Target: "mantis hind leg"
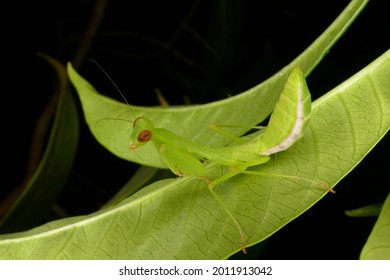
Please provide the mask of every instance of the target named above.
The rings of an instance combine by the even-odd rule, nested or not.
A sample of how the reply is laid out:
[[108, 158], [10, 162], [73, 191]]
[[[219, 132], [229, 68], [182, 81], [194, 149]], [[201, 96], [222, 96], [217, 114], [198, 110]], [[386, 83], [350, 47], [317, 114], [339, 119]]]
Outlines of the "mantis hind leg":
[[218, 178], [208, 183], [208, 188], [210, 192], [214, 197], [218, 203], [231, 219], [236, 227], [240, 235], [241, 243], [241, 250], [246, 254], [244, 230], [239, 222], [234, 216], [230, 210], [214, 190], [214, 187], [219, 184], [239, 174], [244, 172], [249, 166], [252, 166], [262, 164], [266, 162], [270, 159], [268, 156], [262, 156], [252, 161], [244, 162], [234, 167], [231, 167], [229, 172]]
[[218, 195], [214, 190], [214, 187], [219, 184], [243, 172], [250, 166], [258, 165], [264, 163], [270, 159], [268, 156], [264, 156], [249, 162], [241, 163], [243, 164], [233, 167], [231, 167], [231, 171], [216, 179], [208, 183], [208, 188], [211, 193], [222, 208], [228, 215], [231, 219], [236, 227], [240, 235], [241, 243], [241, 250], [246, 254], [245, 242], [245, 238], [244, 231], [241, 225], [238, 220], [237, 220], [229, 209]]
[[209, 184], [212, 188], [217, 185], [239, 174], [258, 175], [267, 176], [271, 176], [290, 179], [298, 180], [311, 183], [325, 189], [330, 193], [334, 194], [336, 192], [323, 182], [310, 179], [303, 177], [292, 175], [287, 175], [275, 173], [269, 173], [251, 170], [247, 170], [247, 168], [254, 166], [260, 165], [270, 160], [270, 156], [263, 156], [265, 157], [260, 157], [254, 160], [242, 163], [242, 164], [235, 167], [231, 167], [231, 171], [216, 179]]
[[246, 162], [244, 162], [233, 167], [230, 167], [230, 172], [229, 172], [218, 178], [214, 180], [209, 184], [212, 188], [217, 185], [241, 173], [245, 173], [246, 169], [249, 167], [263, 164], [270, 160], [270, 156], [259, 156], [259, 158]]
[[218, 203], [222, 208], [228, 215], [231, 219], [238, 230], [240, 235], [241, 243], [241, 250], [242, 250], [245, 255], [246, 253], [245, 242], [245, 238], [244, 231], [241, 225], [231, 212], [229, 209], [218, 195], [213, 189], [213, 187], [209, 184], [208, 183], [208, 188], [210, 192]]
[[272, 173], [268, 173], [256, 171], [248, 170], [244, 170], [239, 173], [253, 175], [272, 176], [290, 179], [296, 180], [300, 180], [302, 181], [311, 183], [316, 185], [322, 188], [322, 189], [326, 189], [329, 193], [335, 194], [337, 192], [324, 183], [320, 181], [316, 181], [312, 179], [310, 179], [303, 177], [292, 175], [288, 175]]

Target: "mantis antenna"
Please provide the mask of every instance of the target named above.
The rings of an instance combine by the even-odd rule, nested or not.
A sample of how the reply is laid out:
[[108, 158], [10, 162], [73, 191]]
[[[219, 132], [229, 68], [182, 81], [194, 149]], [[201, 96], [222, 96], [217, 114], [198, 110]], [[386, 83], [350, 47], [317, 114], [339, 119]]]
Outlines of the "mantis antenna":
[[130, 105], [124, 95], [116, 84], [108, 74], [97, 62], [98, 61], [96, 61], [92, 59], [87, 60], [90, 61], [96, 64], [100, 69], [107, 77], [111, 82], [117, 90], [122, 97], [128, 106], [129, 105]]

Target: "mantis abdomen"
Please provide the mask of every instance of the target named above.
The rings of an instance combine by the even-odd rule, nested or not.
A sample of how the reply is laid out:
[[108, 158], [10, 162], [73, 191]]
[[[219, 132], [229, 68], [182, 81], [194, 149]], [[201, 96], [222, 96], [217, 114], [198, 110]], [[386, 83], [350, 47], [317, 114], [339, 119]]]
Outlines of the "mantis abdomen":
[[293, 145], [296, 141], [300, 139], [304, 132], [309, 121], [311, 113], [311, 97], [303, 73], [297, 66], [290, 75], [276, 105], [267, 127], [262, 135], [257, 141], [259, 149], [259, 154], [264, 155], [270, 155], [287, 149]]

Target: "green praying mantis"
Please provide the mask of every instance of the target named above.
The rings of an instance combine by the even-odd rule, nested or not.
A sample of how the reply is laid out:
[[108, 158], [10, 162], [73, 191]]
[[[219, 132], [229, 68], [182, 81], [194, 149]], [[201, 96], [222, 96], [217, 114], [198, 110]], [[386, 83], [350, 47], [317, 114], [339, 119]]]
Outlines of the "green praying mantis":
[[[132, 121], [133, 129], [130, 138], [129, 149], [133, 151], [151, 143], [155, 146], [160, 155], [171, 171], [179, 177], [188, 176], [195, 176], [205, 181], [209, 191], [235, 224], [240, 234], [242, 251], [246, 253], [244, 232], [241, 225], [214, 190], [215, 186], [239, 174], [265, 175], [257, 171], [248, 170], [247, 168], [263, 164], [270, 160], [270, 155], [286, 150], [296, 143], [303, 135], [310, 119], [311, 111], [311, 97], [303, 74], [299, 66], [296, 66], [289, 75], [272, 114], [267, 127], [259, 135], [248, 141], [225, 132], [212, 124], [211, 128], [235, 141], [235, 145], [219, 147], [211, 147], [198, 143], [176, 134], [164, 128], [155, 127], [152, 121], [144, 117], [139, 117]], [[206, 169], [203, 161], [214, 162], [229, 167], [229, 171], [220, 177], [212, 179], [206, 177]], [[271, 176], [276, 176], [307, 181], [321, 186], [333, 193], [334, 191], [321, 182], [315, 182], [307, 178], [277, 174]]]

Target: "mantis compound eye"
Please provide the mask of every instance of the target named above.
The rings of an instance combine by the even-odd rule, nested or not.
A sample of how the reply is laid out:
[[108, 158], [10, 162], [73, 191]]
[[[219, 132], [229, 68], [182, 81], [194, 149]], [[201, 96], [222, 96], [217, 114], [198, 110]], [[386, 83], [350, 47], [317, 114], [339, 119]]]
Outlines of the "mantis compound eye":
[[151, 139], [152, 135], [151, 131], [147, 130], [143, 130], [145, 131], [140, 132], [138, 136], [137, 140], [142, 143], [149, 141]]

